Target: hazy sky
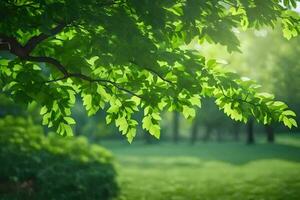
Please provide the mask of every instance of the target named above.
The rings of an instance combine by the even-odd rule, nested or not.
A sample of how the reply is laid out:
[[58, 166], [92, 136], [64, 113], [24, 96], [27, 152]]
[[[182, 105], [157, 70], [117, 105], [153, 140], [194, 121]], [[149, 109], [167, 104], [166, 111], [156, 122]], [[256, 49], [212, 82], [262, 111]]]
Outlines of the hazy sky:
[[297, 8], [295, 10], [300, 13], [300, 2], [297, 2]]

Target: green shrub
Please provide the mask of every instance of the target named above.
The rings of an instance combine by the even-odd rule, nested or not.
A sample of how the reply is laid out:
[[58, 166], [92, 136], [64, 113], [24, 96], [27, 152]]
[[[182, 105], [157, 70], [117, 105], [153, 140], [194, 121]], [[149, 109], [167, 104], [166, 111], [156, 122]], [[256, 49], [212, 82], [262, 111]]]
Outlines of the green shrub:
[[0, 195], [1, 199], [56, 199], [60, 200], [69, 199], [110, 199], [117, 194], [118, 188], [115, 179], [115, 172], [111, 153], [98, 145], [90, 144], [85, 137], [64, 138], [54, 134], [47, 136], [44, 135], [41, 127], [33, 124], [32, 121], [21, 118], [7, 117], [0, 120]]

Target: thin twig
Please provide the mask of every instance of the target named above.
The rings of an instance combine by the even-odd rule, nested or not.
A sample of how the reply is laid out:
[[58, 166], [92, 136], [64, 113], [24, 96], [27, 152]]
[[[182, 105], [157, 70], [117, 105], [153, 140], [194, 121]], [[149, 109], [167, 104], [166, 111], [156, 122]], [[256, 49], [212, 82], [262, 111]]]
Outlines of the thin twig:
[[[141, 68], [146, 70], [157, 76], [164, 81], [172, 85], [176, 84], [174, 83], [173, 82], [166, 79], [160, 74], [154, 70], [150, 68], [146, 67], [141, 67]], [[128, 61], [131, 63], [135, 65], [136, 66], [140, 66], [139, 64], [134, 61], [130, 60], [132, 61]]]
[[[79, 79], [93, 83], [94, 82], [101, 83], [105, 83], [110, 84], [117, 88], [117, 89], [125, 92], [132, 95], [133, 96], [135, 96], [141, 99], [143, 99], [143, 97], [127, 89], [120, 86], [115, 82], [110, 80], [104, 79], [94, 79], [90, 77], [80, 73], [68, 73], [66, 76], [56, 79], [46, 81], [45, 83], [51, 83], [63, 80], [69, 78], [73, 77], [75, 78], [79, 78]], [[107, 87], [107, 85], [103, 85], [106, 87]]]

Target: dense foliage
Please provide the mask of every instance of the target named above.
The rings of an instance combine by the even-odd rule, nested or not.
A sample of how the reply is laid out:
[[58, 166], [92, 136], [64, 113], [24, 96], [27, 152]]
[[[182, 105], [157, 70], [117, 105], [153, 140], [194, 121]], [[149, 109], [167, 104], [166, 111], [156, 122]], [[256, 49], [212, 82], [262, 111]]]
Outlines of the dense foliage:
[[[261, 83], [262, 83], [264, 88], [268, 88], [268, 90], [275, 94], [277, 98], [286, 102], [296, 113], [300, 113], [300, 109], [299, 105], [300, 99], [300, 89], [298, 86], [300, 83], [300, 62], [298, 58], [300, 51], [300, 39], [299, 37], [291, 39], [287, 42], [281, 35], [279, 31], [264, 30], [262, 36], [258, 35], [256, 36], [251, 34], [243, 35], [242, 39], [248, 40], [247, 44], [242, 48], [249, 49], [247, 54], [244, 54], [242, 58], [238, 59], [237, 56], [231, 64], [237, 67], [241, 65], [240, 59], [244, 59], [244, 65], [253, 66], [250, 72], [244, 67], [243, 74], [250, 73]], [[296, 121], [300, 121], [299, 115], [296, 116]], [[256, 65], [254, 65], [255, 61], [250, 58], [256, 58]], [[238, 68], [238, 70], [243, 69], [243, 68]], [[272, 48], [268, 47], [272, 46]]]
[[186, 118], [195, 116], [194, 106], [201, 107], [201, 97], [206, 96], [216, 99], [216, 105], [234, 120], [246, 121], [253, 115], [259, 122], [268, 123], [279, 120], [289, 127], [296, 126], [295, 115], [283, 102], [275, 101], [273, 95], [257, 92], [258, 85], [247, 79], [241, 79], [237, 75], [222, 68], [213, 60], [207, 60], [197, 52], [184, 47], [194, 39], [199, 43], [206, 41], [227, 46], [228, 51], [238, 51], [239, 41], [234, 33], [236, 29], [259, 28], [263, 26], [273, 26], [280, 21], [284, 34], [288, 39], [299, 34], [300, 16], [289, 8], [296, 7], [296, 0], [271, 0], [267, 1], [253, 0], [215, 0], [209, 1], [187, 0], [66, 0], [21, 0], [17, 1], [3, 0], [0, 6], [2, 17], [0, 24], [0, 77], [0, 84], [2, 91], [16, 101], [27, 104], [33, 101], [37, 102], [42, 106], [43, 124], [54, 127], [57, 132], [63, 135], [72, 135], [71, 125], [76, 122], [70, 117], [76, 96], [80, 96], [89, 115], [94, 115], [100, 108], [107, 112], [106, 123], [114, 123], [130, 142], [136, 134], [137, 122], [133, 115], [140, 110], [144, 111], [143, 128], [156, 137], [160, 136], [160, 112], [165, 109], [181, 111]]
[[33, 125], [31, 120], [27, 120], [20, 118], [7, 117], [0, 120], [0, 158], [1, 162], [0, 169], [0, 198], [3, 199], [110, 199], [117, 194], [118, 188], [115, 179], [115, 173], [110, 152], [97, 145], [89, 144], [85, 138], [63, 138], [56, 135], [44, 136], [40, 126]]

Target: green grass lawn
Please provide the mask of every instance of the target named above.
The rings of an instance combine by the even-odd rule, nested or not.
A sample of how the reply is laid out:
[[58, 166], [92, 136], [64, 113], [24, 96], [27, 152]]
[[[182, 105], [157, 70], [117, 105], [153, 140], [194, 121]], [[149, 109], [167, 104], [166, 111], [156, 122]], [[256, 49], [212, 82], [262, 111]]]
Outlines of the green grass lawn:
[[245, 200], [249, 199], [258, 200], [278, 200], [276, 199], [293, 200], [300, 200], [300, 138], [295, 136], [290, 137], [279, 137], [276, 144], [271, 145], [262, 143], [251, 146], [240, 143], [199, 143], [193, 146], [181, 143], [177, 145], [166, 143], [147, 145], [137, 142], [131, 145], [124, 142], [104, 142], [103, 145], [110, 149], [114, 153], [119, 164], [117, 165], [118, 177], [121, 188], [121, 193], [118, 200], [195, 200], [214, 200], [218, 199], [223, 200]]

